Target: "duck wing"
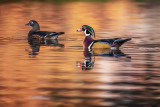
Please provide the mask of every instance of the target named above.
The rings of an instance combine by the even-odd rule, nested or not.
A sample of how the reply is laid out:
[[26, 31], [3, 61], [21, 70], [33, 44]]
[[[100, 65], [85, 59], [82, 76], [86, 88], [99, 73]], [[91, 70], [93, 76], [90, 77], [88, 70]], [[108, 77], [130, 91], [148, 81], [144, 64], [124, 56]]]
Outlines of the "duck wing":
[[44, 37], [50, 37], [58, 35], [64, 34], [64, 32], [55, 32], [41, 31], [35, 31], [37, 32], [33, 32], [32, 35], [38, 35]]
[[107, 44], [112, 47], [119, 47], [125, 43], [126, 42], [132, 39], [130, 38], [125, 39], [119, 38], [115, 38], [113, 39], [104, 39], [94, 40], [94, 43], [99, 42], [99, 43], [103, 43]]
[[112, 47], [119, 47], [125, 43], [126, 42], [131, 40], [131, 38], [124, 39], [118, 38], [120, 39], [116, 39], [112, 44]]
[[94, 43], [98, 42], [107, 44], [111, 46], [112, 46], [112, 44], [117, 40], [121, 38], [115, 38], [113, 39], [102, 39], [94, 40]]

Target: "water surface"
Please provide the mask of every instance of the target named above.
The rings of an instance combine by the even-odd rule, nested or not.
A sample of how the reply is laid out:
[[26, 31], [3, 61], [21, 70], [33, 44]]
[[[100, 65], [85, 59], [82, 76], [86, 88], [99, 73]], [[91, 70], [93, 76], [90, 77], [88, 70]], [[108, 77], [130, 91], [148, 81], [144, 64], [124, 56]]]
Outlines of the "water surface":
[[[153, 107], [158, 107], [160, 100], [160, 73], [160, 32], [159, 28], [160, 24], [160, 9], [159, 5], [149, 4], [145, 2], [135, 2], [131, 0], [110, 0], [112, 1], [100, 2], [68, 2], [60, 4], [56, 4], [48, 2], [21, 2], [0, 4], [0, 54], [1, 58], [0, 71], [0, 106], [3, 107], [92, 107], [96, 106], [98, 107], [119, 106], [128, 107], [132, 106]], [[83, 51], [83, 44], [84, 34], [76, 31], [79, 28], [86, 23], [94, 28], [96, 35], [96, 39], [103, 38], [114, 38], [121, 37], [132, 38], [132, 40], [122, 46], [119, 51], [103, 50], [98, 50], [94, 52], [94, 56], [90, 55], [87, 51]], [[27, 37], [28, 31], [32, 28], [23, 26], [31, 19], [38, 20], [42, 30], [53, 31], [64, 31], [66, 35], [61, 35], [58, 41], [47, 41], [44, 43], [29, 43]], [[91, 65], [85, 66], [86, 62]]]

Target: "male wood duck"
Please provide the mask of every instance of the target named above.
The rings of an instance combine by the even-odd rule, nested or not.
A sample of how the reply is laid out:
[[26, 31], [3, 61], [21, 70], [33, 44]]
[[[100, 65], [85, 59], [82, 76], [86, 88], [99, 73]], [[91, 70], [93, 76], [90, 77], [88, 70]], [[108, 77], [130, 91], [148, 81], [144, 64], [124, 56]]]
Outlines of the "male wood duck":
[[53, 39], [57, 39], [59, 35], [64, 34], [64, 32], [52, 32], [44, 31], [40, 31], [40, 27], [37, 21], [33, 20], [30, 20], [28, 24], [26, 24], [26, 26], [30, 26], [33, 28], [29, 31], [28, 36], [29, 39], [36, 38], [46, 38]]
[[131, 38], [125, 39], [118, 38], [110, 39], [101, 39], [95, 40], [91, 38], [91, 36], [95, 37], [95, 34], [93, 28], [87, 25], [83, 25], [82, 28], [81, 28], [76, 31], [83, 32], [84, 32], [86, 36], [84, 40], [84, 44], [83, 42], [84, 48], [88, 48], [90, 50], [100, 48], [104, 48], [115, 49], [119, 49], [120, 46], [124, 43], [130, 40], [131, 40]]

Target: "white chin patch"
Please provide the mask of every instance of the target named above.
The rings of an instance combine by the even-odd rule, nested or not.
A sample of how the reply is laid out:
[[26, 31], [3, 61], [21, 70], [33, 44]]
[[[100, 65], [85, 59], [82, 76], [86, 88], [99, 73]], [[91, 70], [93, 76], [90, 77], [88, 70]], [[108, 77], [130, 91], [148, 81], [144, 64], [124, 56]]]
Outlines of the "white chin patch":
[[86, 36], [90, 36], [90, 34], [86, 34]]

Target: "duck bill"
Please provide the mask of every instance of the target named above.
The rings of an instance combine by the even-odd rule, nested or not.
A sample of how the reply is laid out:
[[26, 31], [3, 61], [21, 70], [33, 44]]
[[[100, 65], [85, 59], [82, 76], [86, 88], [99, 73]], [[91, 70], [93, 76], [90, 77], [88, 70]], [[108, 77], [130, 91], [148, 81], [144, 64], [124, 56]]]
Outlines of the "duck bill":
[[81, 28], [76, 31], [78, 32], [82, 32], [82, 28]]
[[25, 24], [25, 26], [30, 26], [30, 23], [26, 23], [28, 24]]

